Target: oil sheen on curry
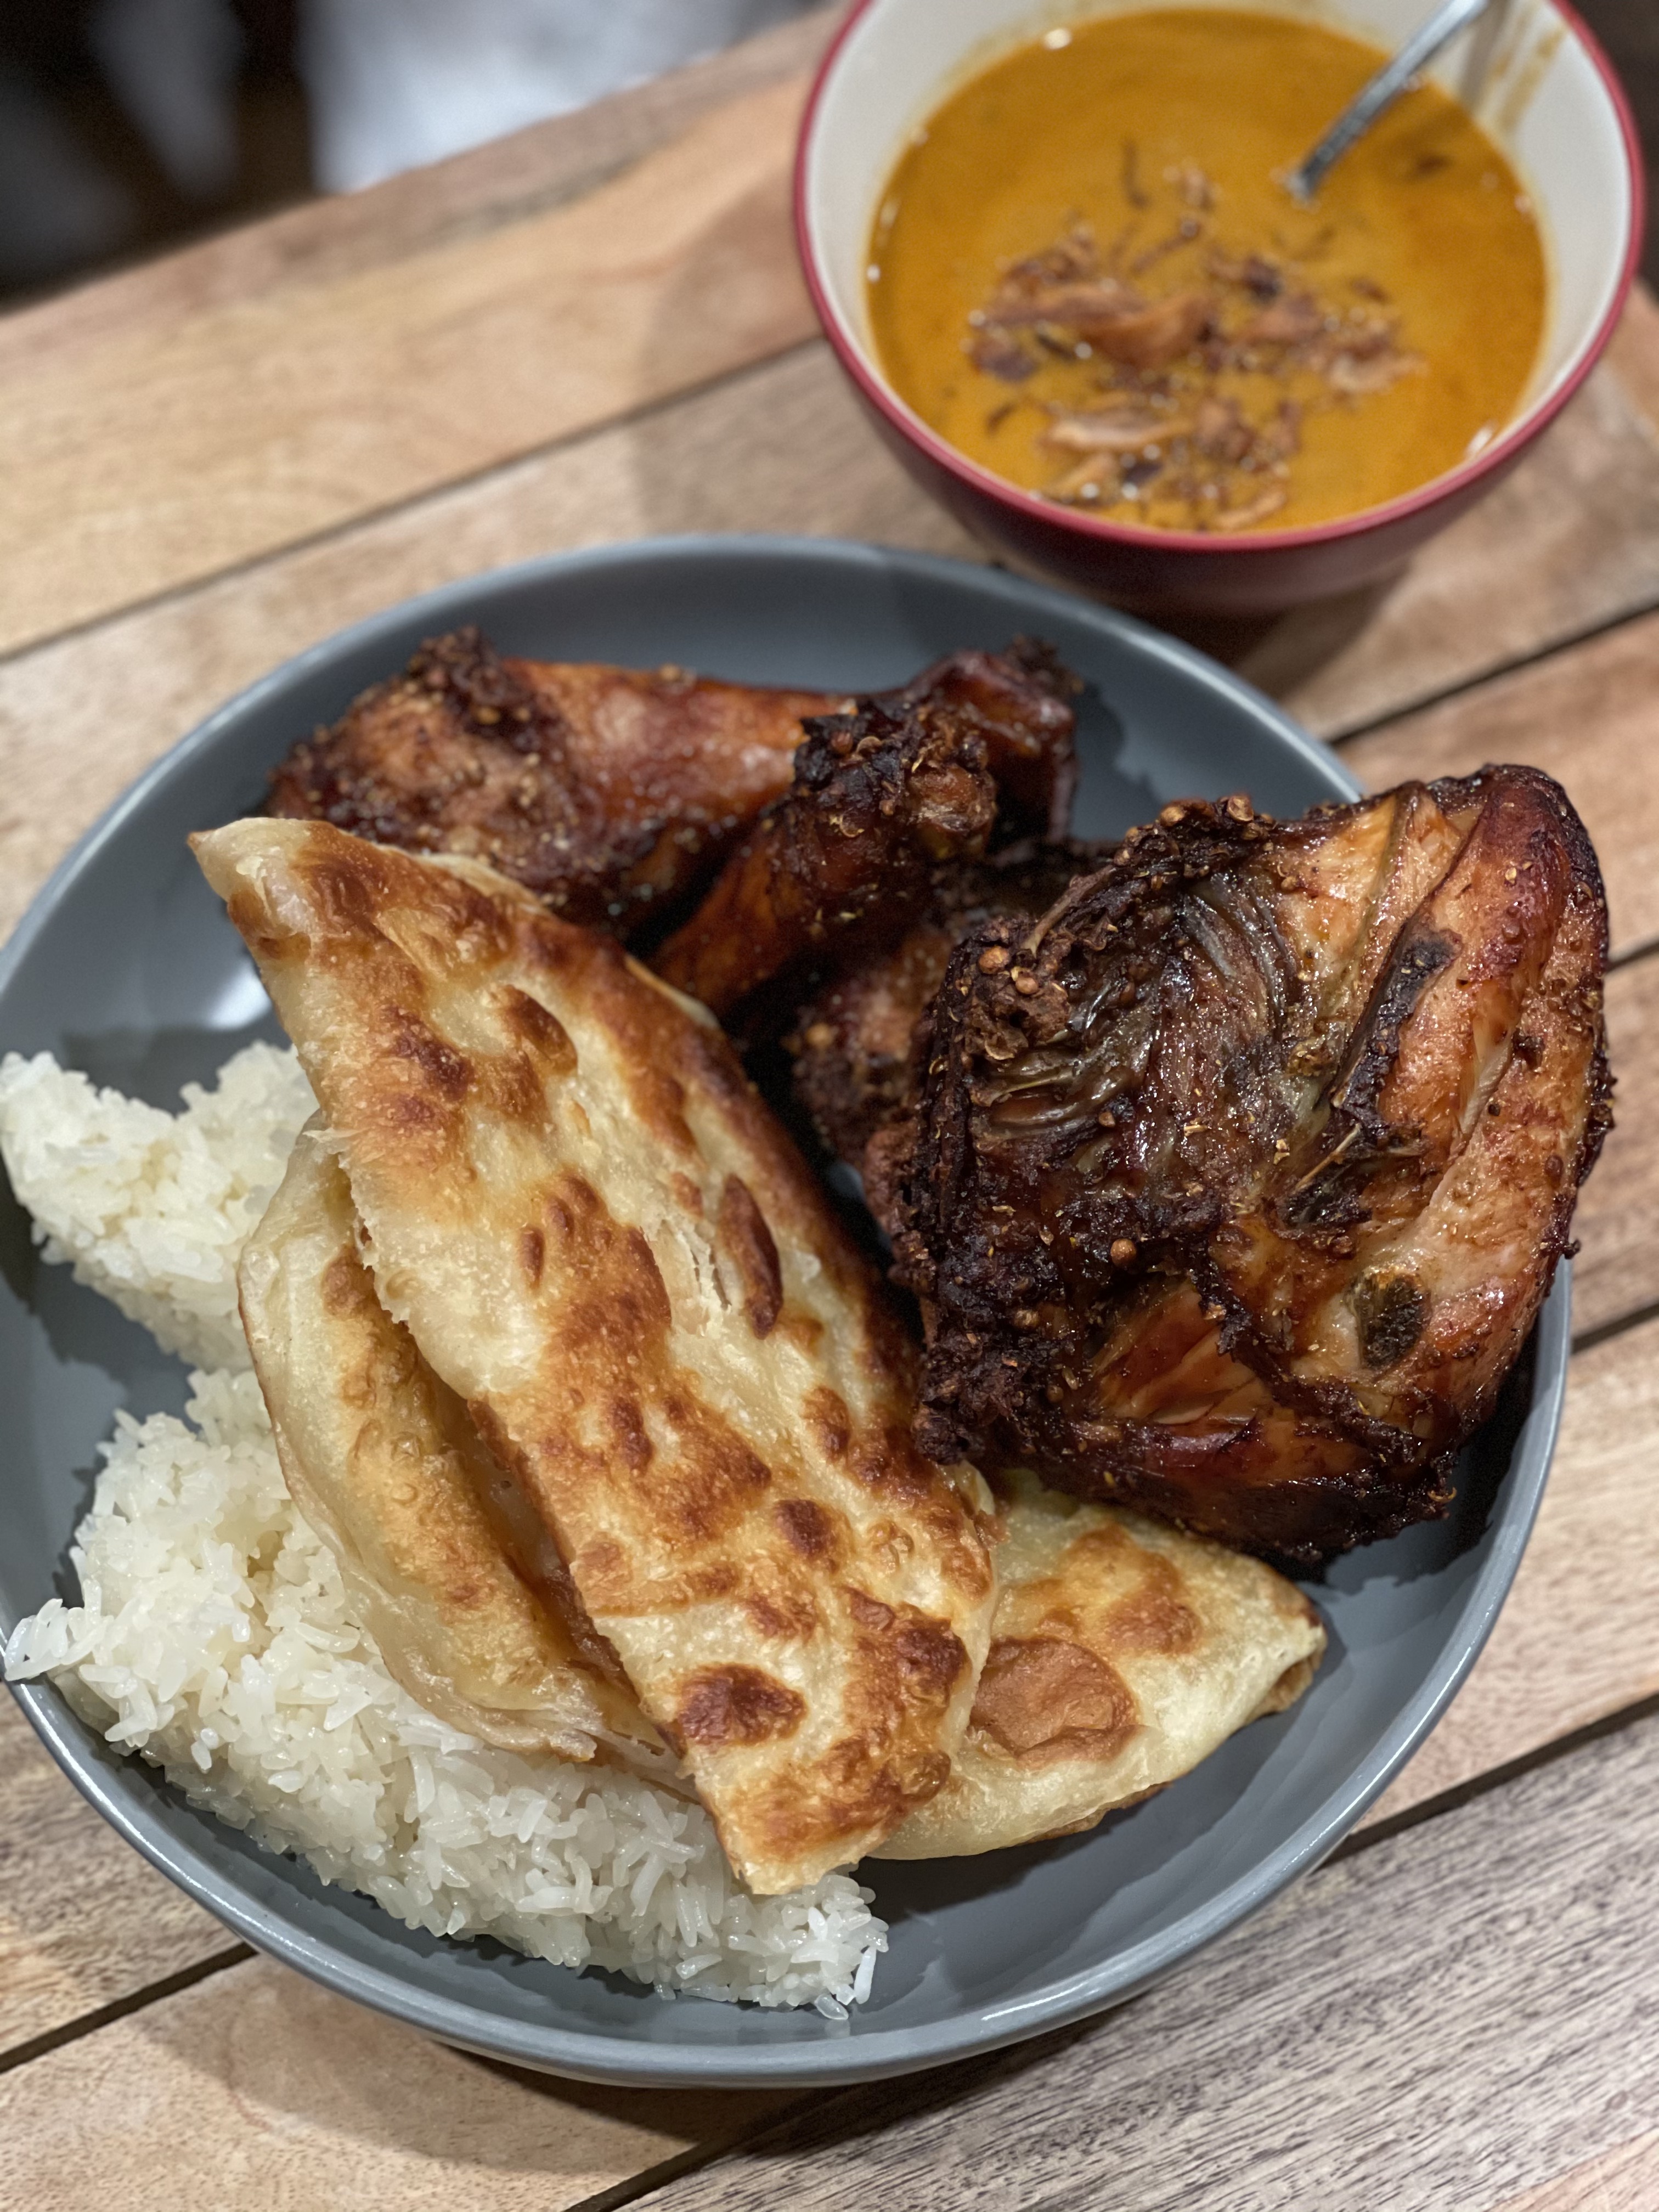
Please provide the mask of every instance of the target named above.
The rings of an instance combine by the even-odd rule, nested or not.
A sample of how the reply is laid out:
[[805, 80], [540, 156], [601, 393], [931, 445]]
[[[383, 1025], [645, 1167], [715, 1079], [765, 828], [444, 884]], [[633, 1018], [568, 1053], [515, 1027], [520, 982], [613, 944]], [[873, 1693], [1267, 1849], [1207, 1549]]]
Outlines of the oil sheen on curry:
[[1378, 50], [1318, 24], [1243, 11], [1167, 9], [1054, 28], [964, 83], [915, 137], [884, 195], [868, 259], [871, 321], [881, 363], [898, 392], [934, 430], [971, 459], [1022, 488], [1121, 523], [1219, 532], [1312, 526], [1381, 504], [1419, 487], [1481, 449], [1516, 412], [1540, 348], [1547, 294], [1540, 233], [1513, 170], [1464, 108], [1431, 84], [1409, 94], [1327, 177], [1312, 207], [1297, 207], [1279, 181], [1380, 63]]

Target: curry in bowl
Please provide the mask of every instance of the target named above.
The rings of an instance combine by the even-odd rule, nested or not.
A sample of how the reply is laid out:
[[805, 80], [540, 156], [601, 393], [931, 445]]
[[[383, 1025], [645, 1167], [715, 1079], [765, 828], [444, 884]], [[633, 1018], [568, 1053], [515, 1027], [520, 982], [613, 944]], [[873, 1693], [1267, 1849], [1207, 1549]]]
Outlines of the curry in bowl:
[[1511, 166], [1464, 107], [1431, 82], [1416, 87], [1328, 173], [1311, 206], [1297, 205], [1280, 181], [1383, 59], [1377, 49], [1316, 22], [1243, 10], [1151, 10], [1050, 29], [965, 81], [912, 137], [880, 202], [866, 270], [871, 330], [885, 376], [921, 420], [969, 459], [1023, 489], [1115, 522], [1186, 532], [1233, 533], [1310, 526], [1364, 511], [1415, 489], [1481, 451], [1517, 413], [1539, 357], [1548, 300], [1544, 248], [1534, 212]]

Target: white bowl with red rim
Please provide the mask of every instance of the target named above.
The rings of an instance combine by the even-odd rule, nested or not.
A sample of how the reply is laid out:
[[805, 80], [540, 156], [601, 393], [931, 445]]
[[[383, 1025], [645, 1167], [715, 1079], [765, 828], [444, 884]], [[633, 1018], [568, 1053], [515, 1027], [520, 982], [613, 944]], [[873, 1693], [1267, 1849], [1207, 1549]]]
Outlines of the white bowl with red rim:
[[[1630, 110], [1607, 59], [1578, 18], [1559, 0], [1499, 0], [1499, 20], [1454, 45], [1431, 74], [1468, 105], [1515, 167], [1538, 216], [1545, 243], [1551, 291], [1540, 354], [1517, 412], [1481, 451], [1408, 495], [1323, 525], [1227, 536], [1152, 530], [1077, 511], [1011, 485], [950, 447], [897, 395], [880, 366], [870, 330], [865, 275], [877, 209], [908, 139], [960, 83], [1005, 52], [1063, 24], [1139, 10], [1158, 0], [860, 0], [825, 58], [808, 101], [798, 150], [794, 201], [799, 246], [813, 301], [831, 346], [881, 434], [914, 477], [986, 544], [1051, 576], [1151, 612], [1259, 613], [1351, 589], [1386, 574], [1499, 482], [1570, 399], [1609, 340], [1636, 270], [1644, 220], [1643, 167]], [[1425, 14], [1425, 0], [1354, 0], [1319, 19], [1382, 47], [1395, 47]], [[1308, 18], [1294, 0], [1251, 0], [1262, 11]], [[1182, 0], [1187, 9], [1225, 0]], [[1477, 88], [1470, 72], [1485, 54]]]

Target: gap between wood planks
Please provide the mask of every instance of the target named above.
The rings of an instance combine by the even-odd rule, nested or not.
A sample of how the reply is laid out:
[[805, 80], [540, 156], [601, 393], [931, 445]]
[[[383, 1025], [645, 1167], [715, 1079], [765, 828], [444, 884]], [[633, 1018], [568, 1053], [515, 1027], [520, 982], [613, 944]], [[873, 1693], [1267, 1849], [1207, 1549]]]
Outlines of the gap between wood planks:
[[[1413, 699], [1407, 709], [1389, 708], [1325, 737], [1322, 741], [1339, 754], [1410, 716], [1427, 713], [1467, 694], [1475, 692], [1496, 680], [1522, 674], [1565, 652], [1589, 645], [1659, 611], [1659, 593], [1650, 593], [1605, 617], [1505, 660], [1500, 668], [1480, 668]], [[1613, 955], [1609, 960], [1609, 970], [1659, 945], [1659, 937]], [[0, 666], [7, 656], [0, 655]]]
[[1574, 1355], [1591, 1350], [1628, 1331], [1659, 1317], [1659, 1298], [1650, 1302], [1626, 1315], [1612, 1318], [1574, 1334], [1571, 1340], [1571, 1350]]
[[253, 1948], [239, 1941], [175, 1972], [140, 1987], [0, 2052], [0, 2076], [161, 2001], [184, 1992], [216, 1975], [257, 1956]]

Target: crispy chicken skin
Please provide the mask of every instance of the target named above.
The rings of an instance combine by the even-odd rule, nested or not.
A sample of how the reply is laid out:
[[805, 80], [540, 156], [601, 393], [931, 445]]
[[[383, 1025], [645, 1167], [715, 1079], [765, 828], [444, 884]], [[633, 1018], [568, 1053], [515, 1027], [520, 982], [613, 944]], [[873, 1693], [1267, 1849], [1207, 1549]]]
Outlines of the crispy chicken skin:
[[[479, 858], [541, 896], [561, 916], [629, 937], [706, 884], [761, 810], [788, 791], [803, 720], [852, 706], [844, 694], [759, 689], [694, 676], [673, 666], [641, 672], [601, 664], [542, 663], [500, 655], [474, 627], [426, 642], [401, 674], [364, 692], [337, 726], [297, 744], [270, 778], [270, 813], [323, 821], [385, 845]], [[1069, 679], [1042, 647], [1018, 644], [1006, 656], [962, 652], [927, 670], [890, 700], [928, 697], [968, 720], [981, 735], [1008, 816], [1036, 829], [1065, 817], [1071, 793]]]
[[336, 726], [296, 745], [271, 776], [270, 812], [322, 821], [385, 845], [478, 858], [539, 895], [562, 917], [629, 935], [662, 906], [705, 881], [760, 809], [788, 787], [803, 716], [833, 711], [845, 698], [817, 691], [761, 690], [700, 678], [672, 667], [642, 672], [599, 664], [541, 663], [500, 656], [474, 627], [426, 642], [401, 674], [364, 692]]
[[825, 981], [801, 1008], [783, 1044], [792, 1061], [793, 1091], [829, 1155], [865, 1170], [869, 1146], [914, 1109], [922, 1073], [920, 1055], [927, 1034], [926, 1018], [956, 945], [965, 933], [996, 914], [1034, 919], [1050, 907], [1073, 879], [1097, 866], [1100, 849], [1073, 841], [1022, 840], [985, 861], [949, 863], [935, 871], [928, 907], [896, 943], [878, 944]]
[[927, 915], [941, 865], [976, 860], [1000, 842], [1028, 830], [1051, 832], [1068, 817], [1074, 777], [1073, 683], [1046, 649], [1019, 640], [1006, 656], [963, 653], [929, 669], [900, 692], [860, 698], [849, 713], [808, 720], [790, 789], [757, 821], [691, 918], [661, 946], [653, 964], [665, 979], [750, 1032], [792, 988], [797, 1001], [811, 972], [833, 972]]
[[1534, 769], [1498, 767], [1274, 823], [1241, 799], [1169, 807], [1034, 923], [992, 917], [963, 936], [934, 1003], [919, 1103], [880, 1197], [904, 1282], [921, 1297], [929, 1340], [918, 1437], [936, 1455], [1033, 1466], [1052, 1486], [1136, 1505], [1241, 1548], [1307, 1564], [1444, 1510], [1451, 1455], [1492, 1409], [1566, 1246], [1574, 1200], [1610, 1121], [1601, 1006], [1607, 910], [1593, 849], [1564, 793]]

